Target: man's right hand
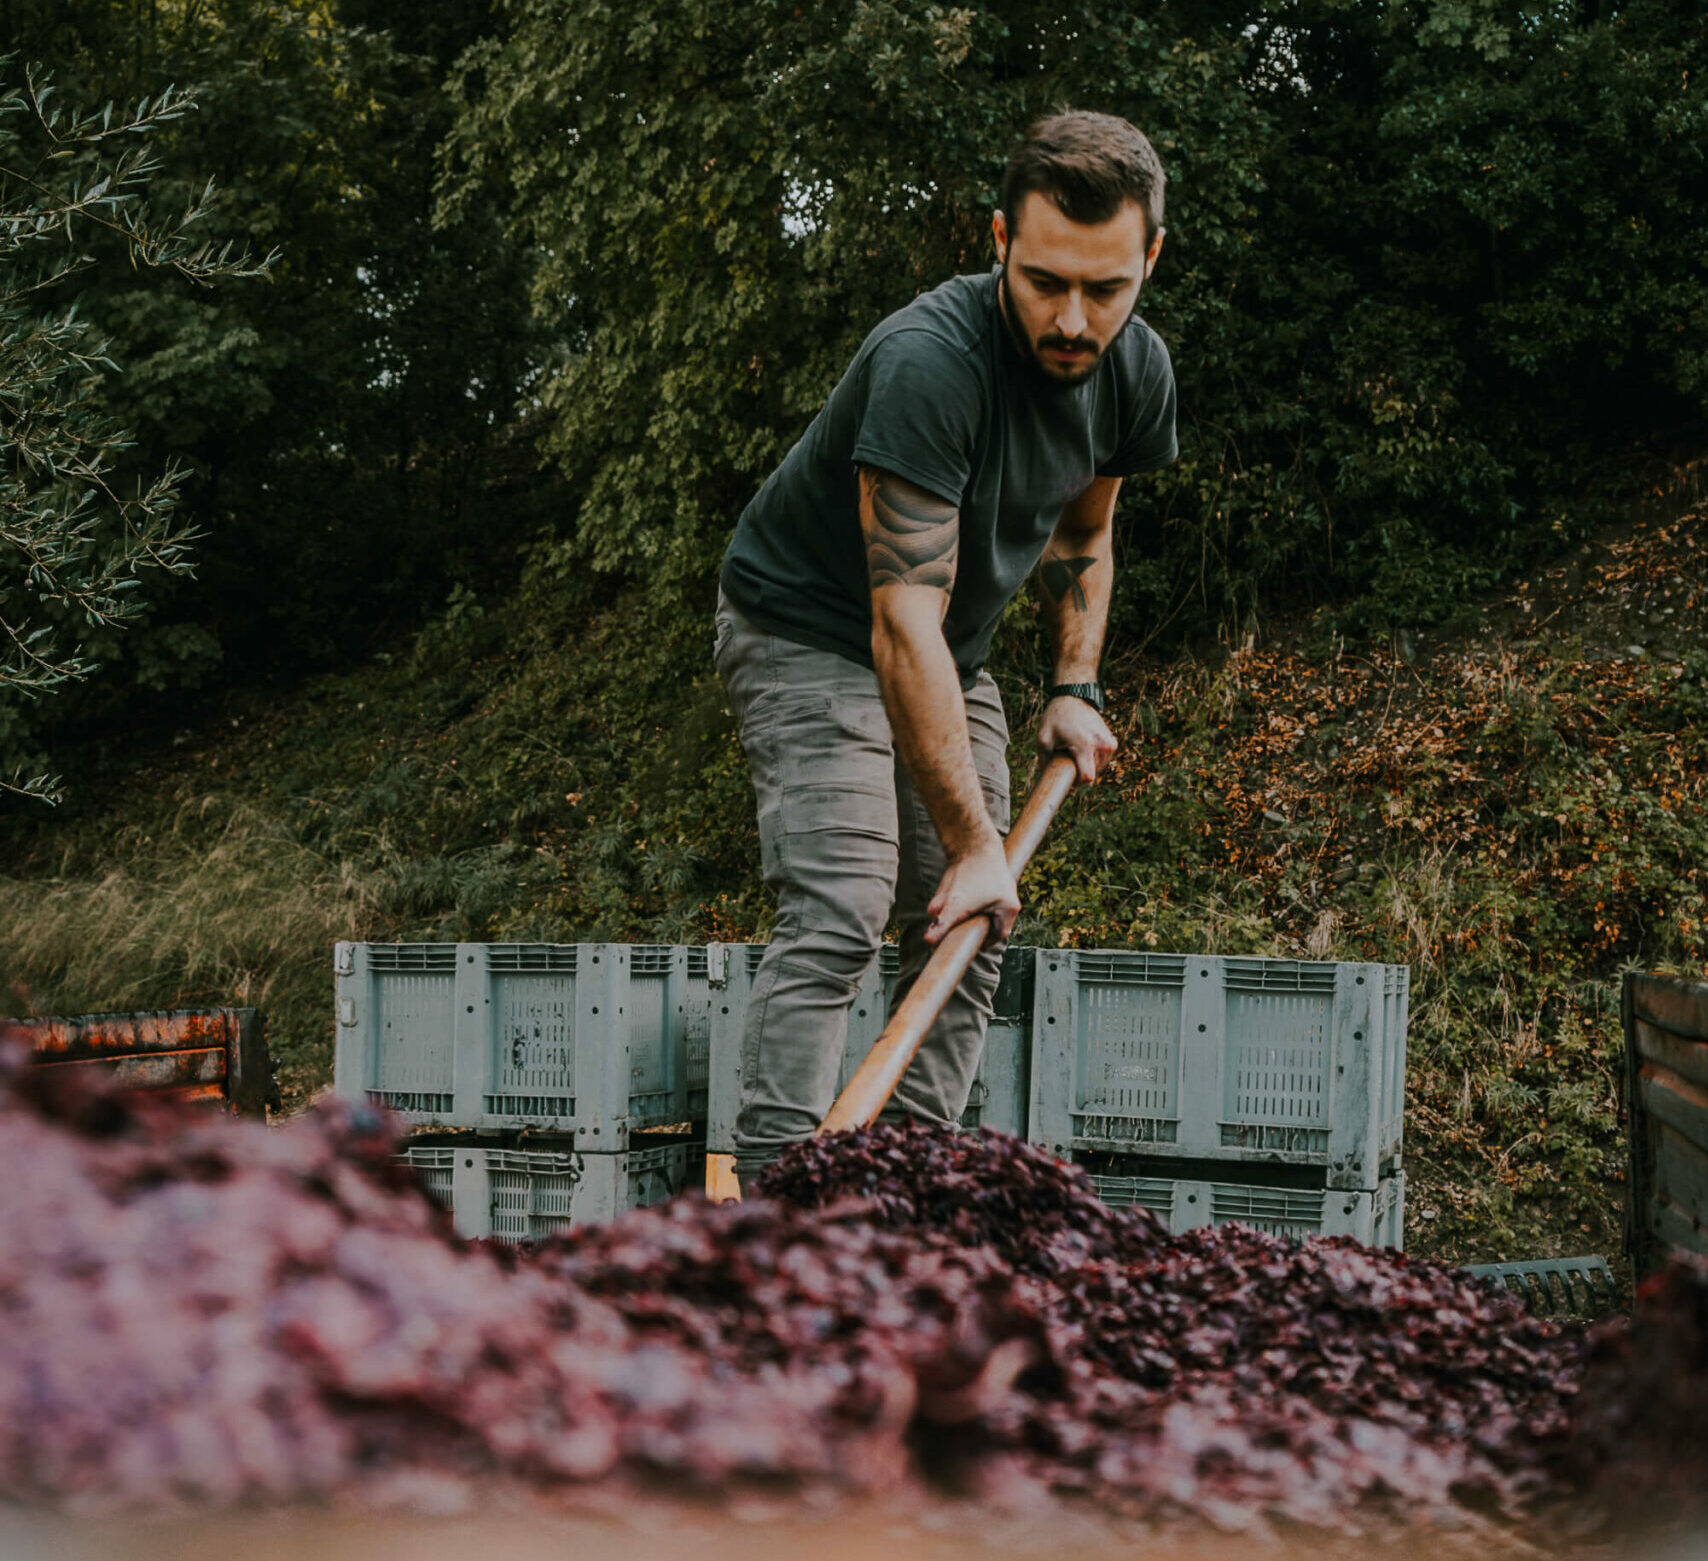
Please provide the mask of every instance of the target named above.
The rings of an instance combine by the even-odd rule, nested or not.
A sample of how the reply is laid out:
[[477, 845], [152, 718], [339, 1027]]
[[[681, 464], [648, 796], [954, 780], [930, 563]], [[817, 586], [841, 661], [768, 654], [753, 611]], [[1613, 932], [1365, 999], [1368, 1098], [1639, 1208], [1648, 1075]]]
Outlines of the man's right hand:
[[1020, 909], [1015, 879], [1006, 862], [1000, 840], [993, 832], [988, 842], [967, 855], [951, 860], [927, 909], [931, 919], [924, 933], [926, 943], [935, 946], [952, 927], [982, 912], [990, 915], [993, 925], [992, 939], [1007, 938]]

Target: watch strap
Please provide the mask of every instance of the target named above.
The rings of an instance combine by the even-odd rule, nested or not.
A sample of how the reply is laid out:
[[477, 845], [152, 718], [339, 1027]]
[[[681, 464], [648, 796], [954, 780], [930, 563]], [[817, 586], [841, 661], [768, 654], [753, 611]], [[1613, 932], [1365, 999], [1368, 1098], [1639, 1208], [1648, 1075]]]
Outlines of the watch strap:
[[1098, 682], [1055, 684], [1049, 690], [1049, 698], [1068, 696], [1081, 699], [1101, 713], [1105, 703], [1103, 690]]

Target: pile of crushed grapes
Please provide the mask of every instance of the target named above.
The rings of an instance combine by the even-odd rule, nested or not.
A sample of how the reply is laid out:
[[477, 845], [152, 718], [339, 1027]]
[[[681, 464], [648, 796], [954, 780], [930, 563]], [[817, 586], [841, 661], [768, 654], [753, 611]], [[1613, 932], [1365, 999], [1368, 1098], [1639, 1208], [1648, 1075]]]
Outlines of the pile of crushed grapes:
[[1633, 1315], [1587, 1328], [1544, 1319], [1450, 1267], [1337, 1239], [1290, 1240], [1234, 1225], [1171, 1236], [1145, 1211], [1104, 1206], [1083, 1174], [1008, 1136], [886, 1127], [813, 1141], [790, 1152], [741, 1205], [686, 1197], [525, 1250], [462, 1240], [398, 1157], [398, 1124], [371, 1110], [329, 1103], [277, 1127], [63, 1079], [14, 1049], [0, 1057], [0, 1490], [13, 1505], [130, 1510], [310, 1502], [454, 1505], [500, 1488], [550, 1500], [633, 1489], [719, 1501], [734, 1494], [1068, 1501], [1158, 1527], [1365, 1536], [1423, 1527], [1595, 1538], [1635, 1519], [1689, 1522], [1708, 1492], [1708, 1274], [1675, 1267], [1644, 1284]]

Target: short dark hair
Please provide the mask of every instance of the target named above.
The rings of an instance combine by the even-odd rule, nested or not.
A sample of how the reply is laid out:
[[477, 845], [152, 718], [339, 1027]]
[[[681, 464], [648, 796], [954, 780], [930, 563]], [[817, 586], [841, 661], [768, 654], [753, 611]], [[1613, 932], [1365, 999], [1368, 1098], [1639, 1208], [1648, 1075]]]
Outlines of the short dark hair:
[[1071, 222], [1095, 224], [1113, 219], [1128, 200], [1139, 204], [1145, 215], [1147, 245], [1163, 227], [1165, 172], [1150, 140], [1126, 120], [1111, 114], [1069, 110], [1037, 122], [1011, 153], [1002, 185], [1002, 206], [1011, 231], [1017, 226], [1019, 209], [1028, 193], [1044, 194]]

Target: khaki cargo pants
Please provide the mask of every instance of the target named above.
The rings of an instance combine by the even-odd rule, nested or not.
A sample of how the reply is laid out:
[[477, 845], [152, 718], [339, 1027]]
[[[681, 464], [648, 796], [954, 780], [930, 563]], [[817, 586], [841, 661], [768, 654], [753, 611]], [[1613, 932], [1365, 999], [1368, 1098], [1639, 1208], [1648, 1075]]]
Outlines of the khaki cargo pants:
[[[874, 672], [843, 657], [766, 634], [736, 612], [719, 592], [714, 659], [736, 714], [756, 793], [763, 873], [779, 902], [772, 938], [755, 976], [742, 1044], [742, 1090], [735, 1134], [739, 1174], [746, 1180], [790, 1143], [812, 1135], [835, 1098], [851, 1003], [893, 913], [900, 934], [898, 1002], [925, 963], [927, 911], [946, 863], [935, 827], [897, 752]], [[1001, 944], [983, 949], [902, 1079], [885, 1117], [956, 1124], [970, 1095], [1000, 973]], [[1008, 730], [995, 682], [983, 672], [965, 700], [972, 749], [988, 812], [1000, 833], [1009, 829]]]

